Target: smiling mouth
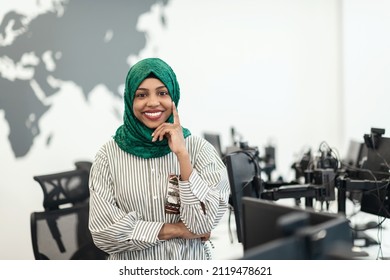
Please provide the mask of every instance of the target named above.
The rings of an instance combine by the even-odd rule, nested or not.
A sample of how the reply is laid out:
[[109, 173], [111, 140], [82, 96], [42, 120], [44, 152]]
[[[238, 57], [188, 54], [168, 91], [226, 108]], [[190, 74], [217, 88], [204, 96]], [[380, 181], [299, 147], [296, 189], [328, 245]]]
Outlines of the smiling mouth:
[[146, 112], [142, 113], [144, 114], [146, 118], [153, 120], [159, 119], [162, 116], [163, 112], [161, 111], [157, 111], [159, 112]]

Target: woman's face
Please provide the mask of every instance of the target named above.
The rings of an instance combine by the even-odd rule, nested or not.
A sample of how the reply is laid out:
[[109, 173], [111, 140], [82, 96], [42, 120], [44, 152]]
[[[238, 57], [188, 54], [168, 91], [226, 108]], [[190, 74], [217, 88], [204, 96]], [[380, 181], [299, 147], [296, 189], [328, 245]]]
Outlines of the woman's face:
[[172, 100], [165, 85], [157, 78], [147, 78], [142, 82], [138, 88], [135, 93], [133, 104], [133, 110], [135, 117], [148, 127], [152, 129], [156, 128], [163, 123], [168, 119], [172, 112]]

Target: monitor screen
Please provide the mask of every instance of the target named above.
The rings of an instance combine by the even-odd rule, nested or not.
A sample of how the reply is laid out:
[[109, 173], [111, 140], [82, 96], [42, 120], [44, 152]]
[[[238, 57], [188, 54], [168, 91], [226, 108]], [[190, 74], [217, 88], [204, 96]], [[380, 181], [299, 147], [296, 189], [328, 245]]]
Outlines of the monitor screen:
[[361, 199], [361, 211], [385, 217], [390, 218], [390, 165], [390, 138], [382, 137], [381, 136], [376, 139], [375, 145], [366, 145], [367, 151], [367, 158], [364, 164], [363, 168], [371, 172], [362, 172], [362, 179], [369, 180], [376, 183], [374, 189], [364, 190]]
[[374, 174], [365, 173], [364, 179], [374, 180], [373, 175], [374, 175], [376, 180], [384, 179], [388, 179], [390, 176], [389, 169], [390, 171], [389, 163], [390, 165], [390, 138], [381, 137], [377, 141], [375, 148], [366, 146], [367, 150], [367, 158], [364, 164], [363, 168], [369, 170]]
[[227, 167], [231, 193], [230, 198], [230, 203], [233, 208], [236, 226], [237, 236], [239, 243], [242, 240], [241, 235], [242, 228], [241, 221], [241, 213], [242, 205], [241, 201], [243, 196], [254, 197], [259, 198], [259, 182], [254, 182], [253, 178], [258, 178], [259, 172], [259, 167], [251, 152], [246, 150], [242, 150], [229, 154], [224, 157], [224, 161]]
[[270, 201], [245, 197], [242, 200], [242, 214], [244, 258], [249, 259], [334, 259], [339, 257], [346, 258], [351, 256], [353, 241], [352, 232], [347, 219], [342, 215], [323, 212], [316, 212], [310, 208], [302, 208], [283, 205]]
[[350, 140], [347, 152], [343, 159], [342, 163], [348, 167], [351, 167], [356, 168], [360, 167], [360, 163], [361, 163], [364, 144], [363, 142], [359, 142], [354, 140]]
[[203, 135], [204, 139], [208, 141], [211, 145], [213, 145], [216, 150], [217, 150], [218, 154], [222, 157], [223, 155], [221, 143], [220, 139], [220, 135], [219, 134], [211, 133], [204, 133]]

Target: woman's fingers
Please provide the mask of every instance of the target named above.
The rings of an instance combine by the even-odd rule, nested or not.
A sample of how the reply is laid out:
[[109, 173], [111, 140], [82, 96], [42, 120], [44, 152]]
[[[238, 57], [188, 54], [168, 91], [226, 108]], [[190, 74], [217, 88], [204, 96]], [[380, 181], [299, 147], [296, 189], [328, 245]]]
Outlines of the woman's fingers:
[[158, 140], [162, 141], [165, 135], [173, 135], [173, 133], [182, 133], [180, 122], [180, 120], [177, 109], [174, 102], [172, 102], [173, 123], [164, 123], [160, 125], [160, 126], [156, 128], [152, 135], [152, 140], [153, 142]]
[[170, 134], [170, 131], [174, 128], [171, 128], [172, 124], [167, 123], [163, 123], [165, 124], [162, 124], [158, 127], [155, 130], [152, 135], [153, 138], [152, 139], [153, 142], [157, 140], [163, 140], [163, 139], [166, 134]]
[[172, 110], [174, 121], [173, 123], [180, 126], [180, 121], [176, 106], [174, 102], [172, 102]]

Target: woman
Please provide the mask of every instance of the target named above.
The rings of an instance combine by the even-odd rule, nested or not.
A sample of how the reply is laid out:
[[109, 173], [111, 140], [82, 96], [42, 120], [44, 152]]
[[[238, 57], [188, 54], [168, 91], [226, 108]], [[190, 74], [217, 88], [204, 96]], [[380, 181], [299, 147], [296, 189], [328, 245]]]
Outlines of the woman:
[[124, 122], [117, 130], [115, 136], [102, 146], [98, 152], [91, 169], [90, 180], [90, 212], [89, 227], [96, 245], [109, 254], [109, 259], [162, 260], [178, 259], [193, 260], [211, 259], [211, 255], [207, 244], [211, 231], [216, 227], [228, 207], [229, 187], [226, 168], [213, 146], [202, 138], [191, 135], [189, 130], [181, 126], [177, 108], [180, 96], [180, 91], [176, 76], [171, 67], [159, 58], [149, 58], [140, 61], [130, 68], [126, 79], [124, 99], [125, 103]]

